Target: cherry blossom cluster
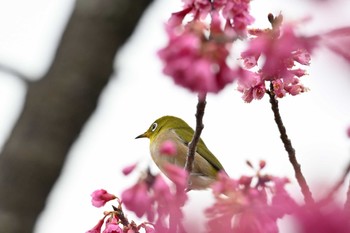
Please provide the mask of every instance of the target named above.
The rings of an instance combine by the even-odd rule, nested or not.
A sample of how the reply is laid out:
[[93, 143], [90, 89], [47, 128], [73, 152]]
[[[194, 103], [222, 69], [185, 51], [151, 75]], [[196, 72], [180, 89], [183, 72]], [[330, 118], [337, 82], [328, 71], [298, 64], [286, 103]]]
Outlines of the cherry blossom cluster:
[[[145, 233], [160, 232], [184, 232], [182, 224], [183, 214], [181, 208], [186, 202], [188, 197], [185, 190], [187, 186], [187, 171], [174, 165], [168, 164], [166, 170], [168, 175], [174, 183], [174, 185], [170, 185], [166, 182], [161, 174], [155, 175], [151, 174], [150, 169], [143, 173], [136, 183], [122, 192], [120, 200], [115, 196], [102, 189], [92, 192], [92, 204], [96, 207], [102, 207], [109, 201], [116, 199], [119, 203], [118, 208], [113, 206], [113, 210], [105, 212], [104, 216], [93, 229], [86, 233], [100, 233], [103, 225], [105, 223], [105, 229], [102, 233], [137, 233], [143, 229]], [[129, 223], [124, 214], [121, 205], [122, 203], [127, 209], [135, 214], [139, 218], [145, 217], [147, 221], [137, 226], [133, 221]], [[123, 173], [127, 176], [135, 170], [136, 164], [124, 168]], [[108, 217], [107, 221], [104, 220]]]
[[[281, 26], [282, 22], [282, 15], [275, 17], [269, 14], [269, 18], [272, 28], [261, 30], [257, 29], [248, 31], [253, 37], [249, 40], [247, 49], [243, 51], [241, 55], [244, 62], [244, 66], [245, 70], [241, 70], [241, 78], [239, 81], [238, 90], [243, 92], [243, 101], [250, 102], [254, 99], [261, 99], [267, 91], [266, 85], [266, 81], [270, 82], [275, 96], [281, 98], [287, 94], [296, 95], [308, 90], [301, 84], [300, 80], [306, 73], [305, 69], [300, 68], [300, 66], [309, 66], [311, 58], [310, 53], [316, 45], [318, 39], [314, 37], [308, 37], [298, 36], [295, 32], [295, 26], [291, 24]], [[254, 68], [258, 71], [249, 71]]]
[[[157, 232], [176, 232], [176, 229], [182, 228], [182, 223], [183, 214], [181, 208], [187, 201], [187, 195], [185, 191], [187, 184], [187, 172], [183, 169], [175, 165], [169, 164], [164, 166], [168, 176], [174, 183], [174, 186], [171, 186], [166, 182], [161, 174], [153, 175], [149, 170], [141, 176], [137, 183], [123, 191], [121, 196], [123, 202], [127, 209], [134, 212], [138, 218], [145, 217], [149, 222], [153, 222]], [[169, 224], [167, 224], [165, 220], [169, 218]]]
[[289, 182], [287, 178], [281, 178], [263, 174], [262, 170], [265, 166], [265, 162], [261, 161], [257, 170], [248, 161], [248, 165], [256, 170], [256, 174], [252, 176], [243, 176], [238, 179], [233, 179], [224, 174], [220, 174], [216, 183], [212, 187], [214, 196], [216, 201], [213, 206], [206, 210], [206, 213], [209, 218], [208, 225], [208, 232], [235, 232], [239, 233], [252, 232], [259, 233], [274, 232], [278, 232], [277, 220], [286, 214], [290, 214], [295, 208], [297, 204], [287, 192], [284, 186]]
[[[286, 185], [290, 182], [287, 178], [272, 176], [264, 173], [265, 161], [260, 161], [258, 166], [253, 166], [251, 162], [246, 163], [253, 171], [253, 175], [249, 176], [244, 175], [237, 179], [231, 178], [223, 173], [219, 173], [217, 181], [211, 187], [215, 202], [204, 211], [207, 217], [205, 225], [205, 233], [220, 232], [251, 233], [279, 233], [278, 220], [287, 215], [292, 216], [298, 233], [316, 232], [325, 233], [332, 232], [345, 233], [350, 232], [350, 211], [336, 203], [331, 196], [311, 205], [299, 205], [286, 190]], [[141, 232], [150, 233], [161, 233], [176, 232], [187, 233], [184, 223], [182, 207], [186, 204], [188, 198], [186, 190], [187, 182], [187, 174], [185, 170], [170, 164], [167, 168], [167, 172], [173, 182], [166, 182], [161, 174], [154, 175], [148, 170], [140, 176], [136, 183], [122, 192], [121, 199], [103, 189], [97, 190], [92, 193], [92, 204], [96, 207], [102, 207], [108, 202], [114, 200], [118, 201], [118, 207], [113, 206], [112, 211], [105, 211], [103, 217], [88, 233], [137, 233]], [[146, 219], [146, 221], [138, 225], [133, 221], [128, 220], [122, 208], [122, 204], [130, 211], [134, 213], [137, 217]], [[135, 170], [135, 164], [124, 169], [123, 174], [128, 175]]]
[[[232, 43], [235, 39], [246, 36], [246, 27], [253, 22], [253, 18], [249, 13], [249, 4], [250, 0], [223, 0], [219, 1], [199, 0], [186, 0], [182, 11], [174, 13], [166, 26], [169, 42], [167, 46], [159, 51], [159, 56], [164, 62], [164, 73], [172, 77], [177, 84], [199, 93], [204, 93], [211, 92], [216, 93], [223, 89], [226, 85], [233, 82], [236, 77], [236, 71], [228, 63], [229, 56]], [[191, 19], [184, 25], [186, 16], [190, 16]], [[210, 18], [210, 24], [206, 23], [206, 18]], [[222, 28], [223, 21], [225, 22]]]
[[[251, 176], [242, 176], [237, 180], [220, 173], [217, 181], [212, 185], [212, 190], [215, 200], [214, 204], [205, 211], [208, 218], [206, 225], [206, 232], [267, 233], [279, 233], [277, 221], [287, 214], [294, 217], [301, 233], [307, 232], [311, 230], [320, 229], [316, 232], [349, 232], [350, 226], [348, 222], [349, 213], [331, 201], [321, 206], [299, 206], [287, 192], [285, 186], [289, 183], [288, 179], [264, 174], [262, 173], [266, 163], [261, 160], [257, 169], [250, 162], [246, 163], [254, 170], [255, 174]], [[187, 176], [186, 171], [170, 164], [166, 171], [171, 175], [172, 184], [167, 183], [160, 174], [152, 175], [149, 170], [141, 176], [135, 184], [123, 191], [121, 200], [104, 190], [97, 190], [92, 193], [92, 204], [96, 207], [102, 207], [108, 202], [114, 200], [118, 201], [118, 207], [112, 206], [113, 210], [104, 212], [104, 216], [88, 233], [134, 233], [143, 232], [147, 233], [186, 232], [183, 222], [183, 215], [182, 208], [186, 203], [188, 197], [185, 191], [187, 184]], [[146, 218], [146, 222], [138, 225], [133, 221], [129, 222], [122, 208], [122, 204], [139, 218]], [[128, 175], [137, 167], [133, 165], [124, 169], [124, 174]]]
[[[117, 200], [118, 204], [118, 208], [112, 205], [113, 210], [109, 211], [105, 211], [103, 218], [99, 220], [97, 224], [91, 229], [86, 232], [87, 233], [103, 233], [138, 233], [142, 228], [145, 233], [155, 233], [154, 227], [151, 223], [145, 222], [141, 224], [137, 225], [134, 221], [129, 222], [123, 211], [121, 201], [114, 195], [109, 193], [103, 189], [94, 191], [91, 195], [92, 197], [92, 205], [98, 208], [104, 206], [108, 202], [113, 200]], [[104, 228], [102, 232], [103, 226]]]
[[[299, 80], [307, 74], [305, 67], [310, 65], [311, 55], [315, 48], [322, 46], [326, 47], [337, 54], [350, 61], [350, 28], [346, 27], [333, 30], [329, 32], [306, 36], [296, 32], [303, 23], [284, 23], [282, 15], [274, 16], [269, 13], [268, 18], [272, 28], [257, 29], [248, 27], [254, 22], [254, 18], [249, 14], [250, 0], [184, 0], [183, 10], [172, 14], [166, 26], [166, 30], [169, 38], [168, 44], [158, 52], [159, 56], [164, 64], [164, 73], [174, 79], [175, 83], [197, 93], [217, 93], [229, 84], [236, 80], [238, 81], [238, 90], [243, 93], [244, 102], [250, 102], [254, 99], [260, 99], [269, 91], [279, 98], [283, 98], [286, 94], [297, 95], [308, 90]], [[247, 43], [246, 49], [241, 54], [243, 64], [235, 62], [231, 54], [232, 48], [238, 39], [243, 40]]]

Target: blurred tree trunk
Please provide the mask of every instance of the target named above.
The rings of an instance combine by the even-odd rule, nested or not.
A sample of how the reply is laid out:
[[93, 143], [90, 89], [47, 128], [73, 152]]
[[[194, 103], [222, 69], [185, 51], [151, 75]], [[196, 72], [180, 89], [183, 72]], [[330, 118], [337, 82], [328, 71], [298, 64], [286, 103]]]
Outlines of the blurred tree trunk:
[[129, 0], [78, 0], [59, 44], [53, 63], [48, 72], [42, 79], [28, 84], [28, 89], [23, 110], [11, 134], [6, 143], [0, 156], [0, 233], [23, 233], [32, 232], [37, 218], [45, 206], [46, 198], [59, 175], [68, 151], [78, 136], [83, 126], [95, 109], [100, 93], [106, 85], [113, 71], [114, 59], [117, 51], [129, 37], [142, 14], [152, 0], [145, 0], [135, 1]]

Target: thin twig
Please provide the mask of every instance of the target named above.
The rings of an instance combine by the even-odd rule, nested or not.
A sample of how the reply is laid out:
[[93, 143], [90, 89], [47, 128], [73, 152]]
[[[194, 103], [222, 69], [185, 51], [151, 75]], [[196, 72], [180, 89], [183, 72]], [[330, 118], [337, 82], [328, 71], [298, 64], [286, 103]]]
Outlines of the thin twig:
[[278, 100], [277, 100], [273, 91], [273, 87], [272, 82], [270, 86], [270, 91], [267, 91], [268, 94], [270, 98], [271, 107], [274, 114], [274, 118], [277, 125], [280, 133], [280, 137], [288, 154], [289, 158], [289, 160], [291, 163], [295, 172], [295, 176], [300, 187], [306, 203], [309, 204], [314, 204], [314, 200], [313, 199], [312, 194], [306, 181], [302, 173], [300, 164], [298, 162], [295, 153], [295, 149], [294, 149], [290, 140], [287, 135], [286, 129], [283, 124], [282, 119], [279, 112]]
[[203, 123], [204, 109], [205, 111], [206, 101], [206, 94], [199, 94], [198, 97], [197, 110], [195, 115], [196, 117], [196, 126], [194, 134], [192, 139], [188, 146], [188, 151], [187, 158], [185, 166], [186, 171], [190, 174], [192, 170], [195, 152], [196, 152], [196, 148], [200, 138], [201, 133], [204, 127]]
[[131, 225], [130, 224], [126, 216], [125, 216], [120, 204], [119, 203], [119, 207], [116, 207], [112, 205], [112, 207], [121, 223], [123, 224], [121, 225], [127, 226]]
[[[349, 174], [350, 170], [350, 162], [349, 162], [346, 168], [343, 173], [342, 177], [339, 180], [329, 192], [327, 195], [323, 200], [326, 202], [328, 202], [344, 183], [348, 174]], [[346, 203], [349, 203], [348, 204], [349, 209], [350, 207], [350, 187], [349, 185], [349, 189], [347, 193], [347, 199]], [[345, 205], [346, 206], [347, 204], [345, 204]]]
[[350, 181], [349, 184], [347, 193], [347, 197], [346, 201], [344, 205], [344, 209], [348, 212], [350, 213]]

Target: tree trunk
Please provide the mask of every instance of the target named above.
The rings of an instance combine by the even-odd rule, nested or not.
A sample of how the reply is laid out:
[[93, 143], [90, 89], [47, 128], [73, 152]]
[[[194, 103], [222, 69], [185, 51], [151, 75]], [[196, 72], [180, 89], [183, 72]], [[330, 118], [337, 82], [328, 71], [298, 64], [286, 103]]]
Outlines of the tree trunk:
[[134, 1], [130, 0], [78, 0], [59, 45], [52, 65], [46, 75], [41, 80], [28, 83], [28, 89], [23, 110], [11, 134], [6, 143], [0, 156], [0, 233], [23, 233], [32, 232], [37, 218], [45, 206], [46, 198], [59, 175], [69, 149], [79, 135], [83, 126], [95, 109], [100, 93], [106, 85], [113, 71], [114, 59], [117, 51], [129, 37], [146, 7], [148, 6], [151, 0]]

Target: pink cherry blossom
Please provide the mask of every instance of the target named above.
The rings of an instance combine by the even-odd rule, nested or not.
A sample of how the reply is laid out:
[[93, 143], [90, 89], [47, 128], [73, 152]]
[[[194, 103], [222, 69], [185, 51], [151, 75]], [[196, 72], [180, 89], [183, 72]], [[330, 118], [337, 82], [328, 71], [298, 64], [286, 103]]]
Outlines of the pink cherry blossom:
[[242, 98], [245, 102], [249, 103], [254, 99], [260, 99], [264, 96], [266, 91], [265, 84], [262, 80], [261, 75], [260, 73], [257, 73], [242, 69], [239, 69], [237, 73], [238, 73], [239, 77], [238, 86], [238, 91], [242, 92], [243, 94]]
[[218, 178], [218, 182], [213, 183], [211, 187], [212, 187], [212, 189], [214, 196], [218, 196], [223, 193], [224, 195], [227, 190], [230, 190], [235, 187], [238, 186], [239, 182], [237, 180], [231, 179], [225, 173], [221, 172], [219, 172], [217, 178]]
[[132, 211], [136, 214], [137, 217], [141, 217], [146, 213], [150, 215], [151, 217], [152, 207], [152, 198], [149, 196], [148, 191], [148, 186], [146, 182], [140, 181], [131, 187], [123, 191], [121, 198], [126, 208]]
[[194, 19], [202, 18], [203, 19], [208, 15], [212, 8], [211, 3], [211, 1], [205, 0], [183, 0], [185, 4], [184, 8], [192, 8], [192, 12], [194, 16]]
[[[305, 70], [294, 66], [310, 65], [310, 54], [317, 45], [319, 40], [317, 36], [305, 37], [296, 35], [294, 31], [295, 26], [290, 23], [280, 28], [275, 28], [257, 32], [251, 31], [255, 36], [248, 44], [248, 48], [241, 54], [245, 68], [250, 69], [256, 67], [260, 68], [255, 75], [247, 75], [247, 72], [239, 71], [238, 86], [238, 90], [243, 93], [243, 98], [246, 102], [250, 102], [254, 99], [261, 99], [265, 93], [265, 82], [270, 81], [273, 85], [273, 91], [276, 97], [283, 98], [286, 94], [295, 95], [308, 91], [300, 82], [300, 78], [307, 74]], [[259, 62], [260, 60], [263, 60], [260, 65]]]
[[259, 160], [259, 168], [261, 169], [265, 168], [266, 164], [266, 161], [265, 160], [261, 160], [260, 162]]
[[169, 163], [165, 165], [165, 170], [170, 180], [172, 180], [178, 189], [183, 190], [187, 187], [187, 182], [188, 174], [186, 170], [178, 166], [177, 166]]
[[[156, 232], [168, 232], [167, 229], [171, 232], [178, 227], [182, 228], [182, 220], [183, 216], [181, 208], [187, 200], [187, 195], [185, 189], [187, 182], [187, 174], [184, 170], [173, 165], [167, 165], [165, 169], [169, 176], [174, 181], [175, 187], [170, 185], [164, 180], [163, 176], [159, 174], [155, 176], [148, 170], [147, 174], [140, 177], [140, 180], [134, 185], [126, 190], [122, 194], [122, 202], [125, 204], [126, 208], [134, 212], [139, 217], [146, 215], [148, 221], [154, 223], [154, 228]], [[166, 221], [170, 221], [172, 223], [167, 227]], [[141, 228], [146, 226], [141, 224]]]
[[292, 58], [297, 62], [303, 65], [310, 65], [310, 59], [311, 61], [310, 53], [308, 52], [304, 49], [297, 49], [297, 50], [292, 52]]
[[277, 97], [281, 98], [285, 96], [287, 92], [285, 89], [284, 82], [281, 80], [280, 79], [272, 81], [274, 93]]
[[183, 8], [181, 11], [173, 13], [172, 14], [168, 22], [170, 27], [176, 27], [181, 25], [185, 17], [190, 14], [192, 15], [192, 21], [189, 22], [198, 21], [202, 19], [203, 19], [210, 13], [212, 9], [212, 5], [210, 1], [206, 0], [183, 0], [184, 4]]
[[257, 173], [255, 177], [243, 176], [240, 179], [236, 180], [222, 174], [219, 174], [217, 182], [212, 185], [213, 193], [216, 201], [213, 206], [207, 209], [206, 213], [209, 218], [208, 225], [209, 232], [225, 232], [248, 233], [278, 233], [277, 219], [282, 217], [286, 214], [291, 213], [297, 206], [294, 200], [288, 194], [284, 187], [289, 181], [284, 178], [273, 177], [268, 175], [261, 175], [261, 171], [266, 165], [260, 163]]
[[169, 24], [174, 27], [182, 24], [184, 19], [188, 14], [192, 14], [192, 19], [190, 22], [196, 21], [203, 20], [210, 14], [214, 13], [222, 15], [225, 22], [225, 31], [227, 35], [232, 35], [229, 37], [245, 36], [247, 33], [246, 27], [254, 22], [254, 18], [250, 15], [249, 11], [250, 5], [250, 0], [218, 0], [214, 1], [202, 0], [183, 0], [184, 4], [183, 9], [180, 11], [172, 14], [169, 20]]
[[295, 214], [292, 216], [296, 218], [296, 225], [299, 233], [310, 233], [308, 232], [326, 233], [334, 232], [341, 233], [346, 233], [350, 232], [350, 221], [349, 223], [350, 216], [350, 212], [346, 210], [341, 206], [336, 203], [332, 202], [327, 205], [321, 207], [316, 205], [310, 206], [304, 206], [297, 209]]
[[350, 27], [342, 27], [344, 28], [340, 28], [332, 30], [326, 33], [324, 33], [319, 36], [320, 42], [323, 46], [325, 46], [338, 55], [342, 57], [348, 62], [350, 62]]
[[178, 12], [172, 13], [172, 14], [168, 21], [168, 25], [171, 27], [176, 27], [181, 25], [183, 20], [184, 20], [185, 16], [192, 11], [192, 8], [185, 8], [185, 9]]
[[85, 233], [100, 233], [101, 231], [102, 226], [104, 223], [104, 218], [100, 220], [99, 221], [96, 225], [97, 226], [95, 226], [90, 230]]
[[[158, 54], [164, 64], [163, 72], [173, 78], [175, 83], [189, 89], [194, 92], [203, 93], [211, 92], [216, 93], [223, 89], [228, 84], [233, 82], [236, 76], [235, 71], [226, 64], [226, 59], [229, 53], [227, 45], [220, 39], [220, 29], [222, 34], [221, 38], [225, 36], [214, 19], [211, 29], [215, 35], [212, 39], [207, 38], [205, 26], [200, 22], [194, 22], [188, 25], [179, 33], [179, 30], [168, 26], [167, 27], [169, 42], [167, 46], [159, 51]], [[215, 19], [217, 14], [212, 14]]]
[[114, 217], [111, 217], [111, 218], [107, 220], [105, 229], [104, 229], [103, 233], [123, 233], [123, 230], [119, 225], [118, 219]]
[[226, 20], [226, 25], [225, 27], [227, 31], [235, 32], [237, 36], [245, 36], [246, 34], [246, 27], [254, 22], [254, 18], [250, 15], [249, 10], [249, 8], [250, 0], [228, 0], [226, 1], [220, 1], [220, 5], [224, 6], [223, 7], [222, 14], [223, 16]]
[[93, 206], [97, 207], [101, 207], [105, 205], [107, 202], [116, 198], [116, 196], [107, 192], [106, 190], [102, 189], [94, 191], [91, 195], [92, 199], [91, 201]]
[[311, 38], [302, 37], [296, 36], [294, 32], [293, 25], [285, 25], [281, 30], [281, 36], [276, 37], [273, 33], [276, 33], [267, 31], [267, 32], [257, 37], [250, 42], [247, 50], [242, 53], [243, 60], [253, 56], [255, 58], [259, 57], [263, 54], [265, 58], [265, 62], [262, 66], [262, 71], [265, 80], [274, 80], [283, 76], [287, 69], [294, 65], [293, 60], [297, 61], [299, 63], [304, 65], [308, 65], [310, 61], [310, 57], [309, 53], [314, 47], [316, 42]]
[[[164, 219], [169, 215], [169, 232], [176, 232], [176, 227], [182, 227], [182, 223], [183, 215], [181, 208], [185, 203], [187, 199], [187, 196], [184, 187], [177, 186], [175, 192], [171, 190], [169, 186], [165, 183], [161, 176], [157, 176], [153, 186], [154, 190], [154, 196], [157, 203], [157, 210], [158, 218], [155, 224], [155, 230], [162, 232], [162, 229], [164, 229]], [[167, 167], [168, 171], [170, 170], [169, 168], [171, 167], [173, 173], [175, 170], [179, 170], [173, 165]], [[177, 176], [180, 174], [177, 172]], [[187, 178], [184, 175], [183, 178]], [[173, 176], [176, 174], [171, 174]]]
[[155, 229], [154, 228], [149, 226], [145, 224], [142, 226], [145, 230], [145, 233], [156, 233]]
[[347, 133], [346, 131], [348, 137], [350, 138], [350, 125], [347, 129]]
[[122, 173], [125, 175], [128, 175], [133, 172], [137, 165], [137, 163], [133, 163], [135, 164], [132, 164], [122, 169]]
[[167, 156], [175, 156], [177, 152], [177, 149], [175, 143], [172, 141], [168, 140], [166, 141], [161, 144], [159, 152], [164, 155]]

